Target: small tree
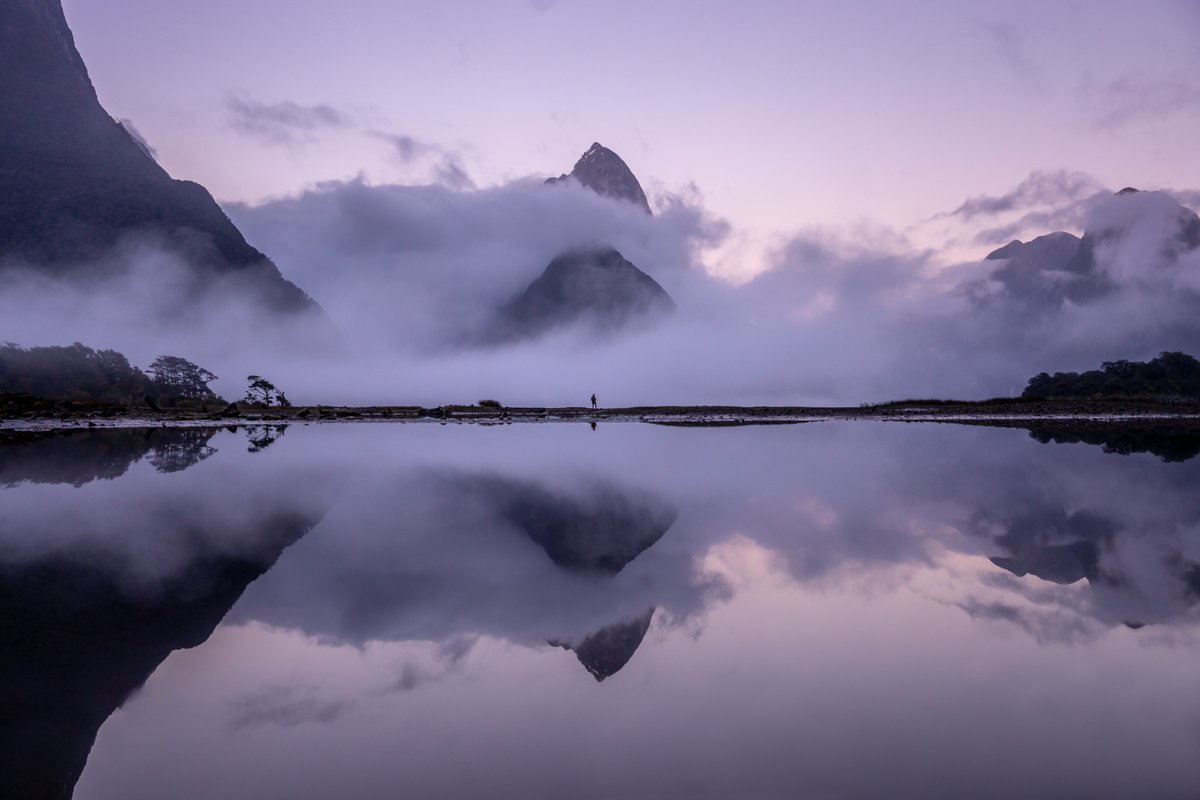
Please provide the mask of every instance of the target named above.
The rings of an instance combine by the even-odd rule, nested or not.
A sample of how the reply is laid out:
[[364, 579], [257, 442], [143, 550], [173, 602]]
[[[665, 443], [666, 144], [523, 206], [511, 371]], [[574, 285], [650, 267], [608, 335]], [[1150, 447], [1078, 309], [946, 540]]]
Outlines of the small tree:
[[246, 393], [246, 402], [269, 407], [274, 404], [284, 407], [291, 406], [285, 394], [267, 379], [256, 375], [249, 375], [247, 379], [249, 383]]
[[154, 386], [160, 395], [174, 398], [197, 399], [211, 399], [216, 396], [207, 385], [218, 378], [215, 374], [185, 359], [175, 356], [161, 355], [152, 362], [147, 371], [151, 378]]

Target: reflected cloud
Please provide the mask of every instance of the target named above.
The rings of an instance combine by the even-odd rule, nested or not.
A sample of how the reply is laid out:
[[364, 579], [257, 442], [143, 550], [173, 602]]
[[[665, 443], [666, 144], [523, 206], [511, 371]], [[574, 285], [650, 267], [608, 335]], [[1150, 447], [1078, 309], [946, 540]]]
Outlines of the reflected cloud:
[[232, 718], [229, 725], [235, 730], [258, 728], [274, 725], [286, 728], [290, 728], [309, 723], [323, 724], [333, 722], [350, 706], [347, 701], [319, 699], [316, 687], [276, 686], [266, 688], [258, 693], [239, 697], [231, 703]]
[[[409, 693], [450, 680], [481, 637], [534, 650], [565, 647], [607, 692], [654, 657], [646, 652], [648, 630], [679, 631], [703, 641], [706, 618], [722, 608], [751, 628], [786, 624], [738, 604], [739, 596], [770, 588], [829, 603], [828, 623], [837, 625], [838, 602], [914, 591], [914, 575], [951, 575], [928, 592], [939, 602], [989, 625], [1009, 626], [1042, 645], [1082, 643], [1123, 627], [1194, 625], [1200, 592], [1200, 459], [1182, 460], [1188, 437], [1168, 429], [1103, 426], [1076, 431], [1038, 420], [1026, 432], [970, 425], [820, 424], [782, 428], [682, 429], [632, 425], [469, 428], [415, 425], [292, 426], [285, 439], [272, 429], [115, 430], [52, 436], [7, 436], [0, 445], [0, 686], [13, 713], [0, 734], [17, 740], [30, 786], [79, 771], [99, 725], [176, 649], [202, 644], [217, 625], [257, 623], [373, 653], [372, 643], [429, 642], [432, 656], [405, 659], [365, 694]], [[274, 683], [238, 696], [226, 716], [237, 730], [339, 724], [356, 698], [300, 684]], [[30, 734], [33, 719], [49, 721], [45, 736]]]
[[1068, 644], [1096, 639], [1102, 631], [1093, 623], [1064, 612], [1022, 608], [1011, 604], [969, 600], [955, 605], [970, 616], [973, 620], [1002, 622], [1014, 625], [1026, 633], [1040, 644]]
[[[588, 671], [600, 678], [611, 676], [629, 661], [648, 630], [653, 611], [664, 597], [680, 619], [698, 611], [721, 582], [714, 576], [699, 576], [688, 552], [645, 561], [651, 548], [668, 534], [678, 517], [674, 508], [657, 494], [607, 477], [583, 474], [566, 483], [510, 477], [497, 473], [415, 471], [402, 466], [396, 471], [382, 470], [371, 486], [358, 486], [370, 503], [352, 503], [355, 513], [335, 520], [334, 529], [288, 554], [270, 580], [254, 588], [233, 618], [295, 628], [326, 640], [362, 645], [370, 641], [469, 642], [483, 634], [531, 646], [551, 644], [573, 650]], [[400, 687], [415, 686], [437, 672], [411, 666], [401, 675]]]

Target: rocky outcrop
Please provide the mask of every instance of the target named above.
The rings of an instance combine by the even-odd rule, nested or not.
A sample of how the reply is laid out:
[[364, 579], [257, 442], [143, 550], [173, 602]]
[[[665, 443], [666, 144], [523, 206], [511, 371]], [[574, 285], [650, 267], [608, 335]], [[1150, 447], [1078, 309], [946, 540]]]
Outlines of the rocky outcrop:
[[602, 196], [629, 202], [642, 209], [648, 214], [652, 214], [646, 195], [634, 174], [622, 159], [614, 152], [598, 143], [594, 143], [575, 164], [571, 173], [548, 179], [546, 183], [551, 185], [573, 179]]

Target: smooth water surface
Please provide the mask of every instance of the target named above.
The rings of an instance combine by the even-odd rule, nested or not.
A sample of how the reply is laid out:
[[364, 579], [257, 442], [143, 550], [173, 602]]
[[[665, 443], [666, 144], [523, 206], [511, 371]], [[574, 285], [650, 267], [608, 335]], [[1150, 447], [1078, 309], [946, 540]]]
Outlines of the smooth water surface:
[[364, 424], [6, 435], [0, 456], [0, 796], [111, 798], [828, 798], [1195, 797], [1200, 791], [1200, 459], [1173, 435], [1091, 437], [1096, 443], [1042, 443], [1023, 430], [950, 425], [852, 422], [714, 429], [648, 426]]

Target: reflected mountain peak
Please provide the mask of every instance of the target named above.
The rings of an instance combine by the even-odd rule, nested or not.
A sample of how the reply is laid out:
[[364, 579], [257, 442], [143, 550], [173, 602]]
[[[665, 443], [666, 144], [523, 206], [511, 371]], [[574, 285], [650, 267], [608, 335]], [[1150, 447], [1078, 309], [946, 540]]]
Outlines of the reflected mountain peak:
[[1006, 531], [995, 538], [996, 543], [1008, 551], [1010, 555], [991, 558], [992, 563], [1021, 578], [1028, 574], [1062, 585], [1069, 585], [1085, 578], [1090, 582], [1101, 580], [1102, 574], [1099, 567], [1101, 547], [1113, 538], [1116, 528], [1113, 522], [1091, 513], [1081, 511], [1070, 513], [1058, 508], [1039, 513], [1031, 511], [1022, 513], [1007, 523]]
[[598, 683], [620, 671], [632, 658], [647, 634], [656, 609], [652, 608], [644, 614], [636, 618], [611, 624], [583, 638], [578, 644], [550, 641], [551, 645], [574, 652], [579, 661]]
[[526, 533], [558, 567], [572, 571], [615, 575], [642, 553], [662, 538], [676, 520], [677, 512], [658, 497], [645, 491], [598, 482], [576, 491], [557, 490], [542, 485], [498, 477], [475, 479], [475, 488], [497, 509], [499, 517]]

